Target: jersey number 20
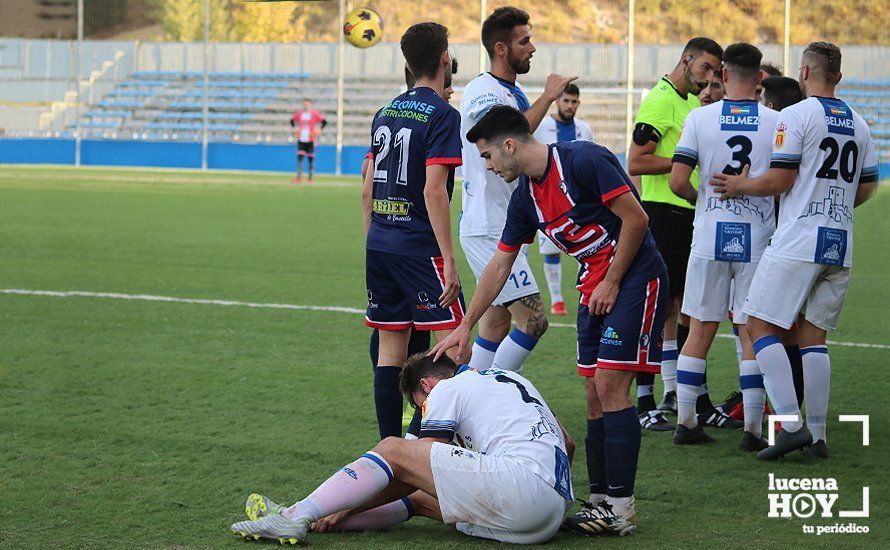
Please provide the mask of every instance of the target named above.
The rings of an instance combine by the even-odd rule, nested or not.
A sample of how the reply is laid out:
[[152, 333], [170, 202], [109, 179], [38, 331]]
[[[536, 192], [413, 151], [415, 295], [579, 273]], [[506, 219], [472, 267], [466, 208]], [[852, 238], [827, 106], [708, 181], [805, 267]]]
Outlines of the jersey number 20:
[[392, 149], [396, 150], [399, 157], [396, 179], [396, 183], [400, 185], [407, 185], [407, 175], [408, 154], [412, 129], [408, 128], [400, 128], [393, 139], [391, 131], [388, 126], [379, 126], [373, 136], [374, 147], [379, 150], [374, 159], [374, 174], [373, 178], [376, 183], [385, 183], [388, 179], [388, 170], [381, 168], [382, 163], [391, 150], [390, 142], [392, 142]]

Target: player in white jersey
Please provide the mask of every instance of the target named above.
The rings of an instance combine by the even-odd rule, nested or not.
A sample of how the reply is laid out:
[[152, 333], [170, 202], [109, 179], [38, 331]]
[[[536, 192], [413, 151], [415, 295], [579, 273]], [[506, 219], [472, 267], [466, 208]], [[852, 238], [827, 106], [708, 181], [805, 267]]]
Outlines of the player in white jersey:
[[[506, 209], [516, 182], [506, 183], [496, 174], [488, 172], [484, 161], [476, 152], [476, 148], [466, 140], [466, 134], [489, 109], [496, 105], [508, 105], [524, 112], [532, 128], [537, 128], [550, 106], [560, 95], [572, 78], [550, 75], [540, 98], [532, 105], [516, 81], [517, 74], [527, 74], [535, 48], [531, 41], [531, 30], [528, 13], [516, 8], [504, 7], [495, 10], [482, 24], [482, 40], [491, 61], [491, 71], [480, 75], [468, 83], [463, 92], [461, 104], [461, 134], [463, 141], [463, 176], [462, 211], [459, 226], [460, 240], [464, 253], [477, 280], [497, 250], [497, 245], [506, 221]], [[548, 327], [537, 284], [527, 261], [527, 250], [523, 250], [514, 263], [508, 283], [479, 324], [479, 335], [473, 347], [471, 367], [481, 370], [491, 367], [520, 372], [526, 358]], [[517, 325], [511, 331], [511, 321]]]
[[[575, 447], [532, 382], [515, 373], [496, 369], [476, 371], [465, 365], [459, 368], [445, 356], [438, 360], [418, 354], [410, 359], [401, 373], [400, 387], [413, 406], [422, 408], [423, 418], [419, 441], [388, 437], [371, 450], [338, 471], [307, 497], [286, 509], [256, 494], [249, 497], [246, 511], [251, 520], [232, 524], [231, 531], [246, 538], [258, 537], [294, 543], [304, 541], [312, 522], [317, 530], [348, 530], [385, 529], [408, 519], [414, 513], [438, 519], [468, 535], [505, 542], [530, 544], [547, 542], [557, 532], [573, 499], [570, 462]], [[623, 520], [608, 516], [600, 524], [605, 529]], [[454, 439], [460, 446], [447, 444]]]
[[[574, 83], [570, 83], [556, 102], [557, 112], [544, 118], [538, 128], [533, 135], [539, 141], [548, 144], [564, 141], [593, 141], [593, 135], [589, 125], [585, 121], [575, 118], [580, 102], [580, 91]], [[558, 315], [568, 315], [562, 295], [562, 284], [561, 251], [544, 235], [539, 233], [539, 251], [544, 257], [544, 272], [551, 299], [551, 314]]]
[[[770, 399], [778, 414], [794, 418], [783, 421], [774, 444], [758, 453], [758, 458], [769, 459], [806, 446], [814, 457], [828, 457], [824, 430], [828, 408], [830, 365], [825, 334], [836, 327], [849, 283], [852, 256], [853, 208], [868, 200], [876, 190], [878, 177], [877, 158], [869, 130], [863, 118], [835, 95], [835, 88], [840, 79], [841, 52], [835, 44], [814, 41], [803, 51], [799, 76], [801, 90], [806, 99], [781, 111], [777, 124], [770, 170], [759, 178], [716, 174], [711, 183], [724, 198], [742, 194], [764, 196], [780, 194], [779, 224], [756, 271], [743, 311], [749, 316], [747, 326]], [[789, 328], [796, 320], [804, 374], [804, 396], [807, 428], [803, 425], [795, 395], [789, 362], [779, 339], [780, 330]]]
[[[681, 311], [691, 318], [690, 333], [678, 357], [678, 422], [674, 437], [675, 444], [707, 443], [714, 440], [702, 430], [703, 423], [732, 429], [745, 428], [740, 447], [748, 451], [762, 450], [766, 445], [760, 434], [765, 397], [762, 379], [750, 340], [744, 329], [746, 320], [742, 308], [757, 265], [775, 228], [774, 198], [770, 197], [740, 196], [723, 201], [708, 183], [713, 172], [739, 174], [746, 165], [753, 176], [764, 174], [769, 168], [777, 112], [757, 103], [756, 88], [762, 78], [760, 67], [762, 52], [752, 45], [738, 42], [724, 49], [722, 81], [726, 90], [726, 98], [690, 112], [674, 154], [670, 184], [673, 192], [695, 204], [694, 230]], [[713, 410], [696, 415], [696, 404], [706, 371], [706, 357], [721, 322], [727, 320], [731, 311], [743, 348], [739, 379], [742, 390], [745, 415], [744, 424], [722, 411]], [[699, 166], [701, 186], [696, 190], [689, 181], [695, 166]], [[716, 415], [716, 422], [708, 420], [710, 415]]]

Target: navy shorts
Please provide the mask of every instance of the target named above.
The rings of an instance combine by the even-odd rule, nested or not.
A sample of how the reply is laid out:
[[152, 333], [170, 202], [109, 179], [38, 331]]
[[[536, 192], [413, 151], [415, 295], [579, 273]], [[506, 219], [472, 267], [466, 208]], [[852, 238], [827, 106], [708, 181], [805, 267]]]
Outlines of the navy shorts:
[[577, 317], [578, 343], [578, 359], [577, 366], [579, 375], [589, 377], [594, 375], [597, 368], [623, 370], [656, 374], [660, 372], [664, 325], [668, 304], [666, 273], [648, 281], [637, 277], [625, 278], [621, 285], [615, 305], [610, 313], [599, 316], [590, 314], [586, 302], [579, 306]]
[[465, 309], [462, 292], [454, 303], [448, 308], [441, 307], [438, 300], [444, 289], [444, 262], [442, 257], [413, 256], [370, 250], [366, 250], [366, 279], [368, 298], [365, 325], [382, 330], [403, 330], [412, 327], [419, 331], [451, 330], [457, 327], [463, 319]]

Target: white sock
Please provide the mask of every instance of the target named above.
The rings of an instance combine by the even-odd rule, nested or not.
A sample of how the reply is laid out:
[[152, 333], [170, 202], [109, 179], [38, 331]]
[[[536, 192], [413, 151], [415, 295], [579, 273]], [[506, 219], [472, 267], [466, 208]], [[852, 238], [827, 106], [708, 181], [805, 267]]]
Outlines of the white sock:
[[350, 516], [334, 527], [334, 531], [353, 531], [384, 530], [406, 521], [413, 516], [413, 508], [408, 498], [403, 498]]
[[336, 512], [356, 507], [371, 498], [385, 488], [393, 478], [392, 470], [388, 463], [378, 453], [368, 452], [342, 468], [330, 477], [311, 494], [283, 511], [282, 515], [288, 519], [304, 518], [314, 521]]
[[472, 348], [472, 354], [469, 365], [473, 370], [482, 371], [491, 368], [499, 344], [477, 336]]
[[790, 362], [780, 339], [776, 336], [765, 336], [754, 342], [754, 348], [757, 360], [764, 377], [765, 386], [776, 415], [787, 415], [794, 416], [798, 419], [794, 421], [782, 421], [782, 429], [788, 432], [795, 432], [803, 426], [794, 388]]
[[662, 354], [661, 373], [664, 386], [664, 391], [665, 395], [671, 391], [677, 392], [677, 364], [678, 352], [676, 340], [665, 340], [663, 344]]
[[697, 425], [696, 404], [706, 368], [706, 360], [680, 354], [677, 363], [677, 388], [678, 422], [689, 428], [693, 428]]
[[703, 395], [708, 394], [708, 388], [707, 383], [703, 382], [699, 387], [698, 394], [699, 396]]
[[601, 501], [608, 500], [607, 494], [591, 493], [589, 497], [588, 502], [594, 506], [598, 505]]
[[654, 391], [654, 385], [647, 385], [637, 385], [637, 398], [653, 395]]
[[[740, 364], [740, 387], [743, 395], [744, 417], [744, 430], [750, 432], [758, 438], [762, 436], [762, 422], [766, 395], [762, 377], [757, 360], [743, 360]], [[723, 411], [727, 413], [732, 411]]]
[[[554, 256], [546, 255], [544, 258], [544, 271], [548, 289], [551, 297], [551, 303], [563, 302], [561, 282], [562, 276], [561, 259], [559, 255]], [[555, 257], [555, 261], [550, 259]]]
[[830, 376], [830, 361], [827, 347], [823, 345], [801, 348], [800, 352], [802, 358], [804, 382], [804, 400], [806, 404], [806, 423], [812, 434], [814, 443], [826, 439], [826, 420], [829, 402]]
[[739, 329], [738, 325], [733, 324], [733, 328], [734, 338], [736, 344], [737, 358], [740, 365], [743, 360], [743, 350], [741, 340], [739, 336]]
[[494, 356], [492, 366], [498, 369], [517, 372], [521, 372], [524, 361], [538, 341], [524, 333], [515, 327], [500, 344]]

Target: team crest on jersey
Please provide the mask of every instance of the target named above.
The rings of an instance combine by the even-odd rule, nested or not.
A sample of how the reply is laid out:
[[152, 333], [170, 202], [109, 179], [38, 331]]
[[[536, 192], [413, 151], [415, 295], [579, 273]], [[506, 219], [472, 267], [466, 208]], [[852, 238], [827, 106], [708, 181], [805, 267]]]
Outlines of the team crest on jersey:
[[818, 99], [822, 105], [825, 113], [824, 120], [829, 133], [851, 136], [855, 134], [854, 122], [850, 108], [843, 102], [839, 100], [823, 98], [819, 97]]
[[784, 144], [787, 127], [784, 122], [780, 122], [776, 129], [775, 144], [775, 149], [781, 149]]
[[722, 113], [720, 117], [721, 131], [740, 131], [745, 132], [752, 131], [757, 131], [760, 121], [758, 103], [736, 103], [725, 101], [723, 105]]

